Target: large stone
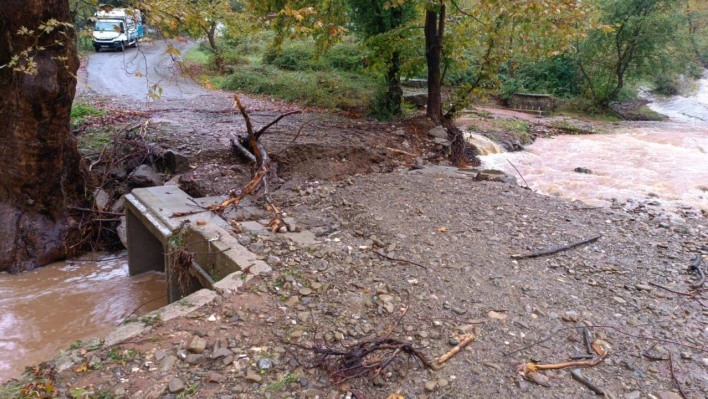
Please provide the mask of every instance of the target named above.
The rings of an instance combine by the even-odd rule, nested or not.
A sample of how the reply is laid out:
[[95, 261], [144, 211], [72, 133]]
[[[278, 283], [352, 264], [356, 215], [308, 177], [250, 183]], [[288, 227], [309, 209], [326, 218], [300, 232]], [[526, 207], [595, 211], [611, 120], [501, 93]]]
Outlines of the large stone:
[[479, 181], [489, 181], [502, 182], [517, 185], [517, 181], [515, 177], [508, 175], [501, 171], [488, 169], [479, 171], [475, 179]]
[[126, 219], [125, 215], [120, 217], [120, 222], [117, 227], [116, 231], [121, 242], [125, 248], [128, 248], [127, 230], [126, 227]]
[[590, 169], [583, 167], [576, 167], [574, 170], [574, 172], [584, 174], [592, 174], [592, 172]]
[[205, 355], [201, 354], [190, 354], [186, 356], [185, 361], [185, 362], [189, 364], [194, 365], [202, 364], [207, 362], [207, 359]]
[[419, 108], [422, 108], [426, 106], [428, 101], [428, 96], [427, 92], [416, 92], [414, 93], [407, 93], [403, 95], [404, 102], [411, 104]]
[[106, 210], [108, 206], [110, 200], [110, 196], [109, 195], [105, 190], [101, 189], [97, 189], [94, 193], [94, 199], [96, 207], [99, 210]]
[[190, 166], [188, 157], [178, 152], [172, 150], [168, 150], [164, 155], [165, 166], [170, 172], [174, 174], [178, 174], [186, 172], [190, 170]]
[[207, 341], [195, 334], [187, 343], [187, 350], [193, 353], [202, 354], [205, 350], [207, 345]]
[[446, 130], [441, 126], [437, 126], [428, 131], [428, 135], [437, 138], [446, 139], [447, 141], [448, 135], [448, 134]]
[[185, 390], [187, 388], [182, 380], [178, 378], [174, 378], [169, 382], [168, 387], [169, 392], [175, 394], [179, 393]]
[[173, 365], [174, 366], [178, 359], [174, 356], [172, 355], [168, 355], [161, 360], [158, 369], [161, 372], [166, 372], [172, 369]]
[[132, 172], [128, 179], [129, 183], [136, 187], [149, 187], [158, 186], [163, 184], [163, 180], [161, 175], [156, 172], [153, 168], [148, 165], [141, 165]]

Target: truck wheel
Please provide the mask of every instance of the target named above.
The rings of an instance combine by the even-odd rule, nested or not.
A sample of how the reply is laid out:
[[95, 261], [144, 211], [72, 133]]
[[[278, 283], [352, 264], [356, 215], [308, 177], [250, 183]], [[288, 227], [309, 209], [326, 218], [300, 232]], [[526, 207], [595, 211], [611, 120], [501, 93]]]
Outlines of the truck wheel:
[[100, 47], [98, 46], [94, 46], [95, 52], [99, 52], [100, 51]]

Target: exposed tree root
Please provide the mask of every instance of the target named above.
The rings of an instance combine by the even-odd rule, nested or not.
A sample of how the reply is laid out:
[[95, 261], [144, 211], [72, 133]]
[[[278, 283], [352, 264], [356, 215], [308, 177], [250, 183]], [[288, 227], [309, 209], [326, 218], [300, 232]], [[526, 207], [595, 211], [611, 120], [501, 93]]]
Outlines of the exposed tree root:
[[259, 140], [266, 130], [286, 116], [300, 113], [300, 111], [289, 112], [278, 117], [257, 131], [255, 131], [245, 107], [234, 94], [234, 109], [238, 108], [246, 123], [248, 137], [231, 137], [231, 146], [235, 152], [247, 158], [255, 166], [252, 180], [240, 189], [232, 192], [229, 198], [220, 204], [208, 208], [214, 212], [220, 212], [231, 206], [237, 206], [244, 197], [257, 191], [262, 188], [268, 210], [275, 214], [268, 226], [273, 233], [278, 232], [285, 224], [282, 217], [282, 213], [272, 200], [270, 194], [269, 177], [272, 173], [270, 158], [263, 145]]

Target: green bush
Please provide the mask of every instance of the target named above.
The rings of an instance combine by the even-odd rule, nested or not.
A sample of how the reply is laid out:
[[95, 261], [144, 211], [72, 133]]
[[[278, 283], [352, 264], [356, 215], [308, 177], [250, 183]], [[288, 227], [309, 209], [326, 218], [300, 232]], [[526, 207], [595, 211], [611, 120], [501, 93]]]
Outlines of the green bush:
[[222, 88], [238, 91], [243, 91], [272, 96], [287, 101], [296, 102], [306, 106], [316, 106], [351, 111], [362, 112], [368, 104], [376, 85], [374, 80], [365, 76], [345, 72], [329, 71], [292, 71], [282, 70], [270, 65], [247, 65], [238, 68], [231, 77], [221, 83]]
[[655, 87], [653, 91], [658, 94], [668, 96], [675, 95], [679, 94], [680, 88], [680, 83], [679, 78], [675, 74], [669, 73], [665, 73], [659, 75], [655, 77], [654, 82]]
[[285, 46], [279, 51], [273, 48], [269, 48], [264, 54], [263, 58], [263, 62], [267, 64], [273, 65], [282, 69], [293, 71], [300, 71], [316, 69], [314, 60], [315, 54], [311, 44], [301, 41], [296, 42], [292, 42]]
[[364, 68], [364, 61], [365, 59], [364, 52], [360, 45], [356, 43], [338, 43], [326, 52], [323, 57], [326, 64], [330, 67], [338, 70], [355, 72], [356, 71], [362, 71]]

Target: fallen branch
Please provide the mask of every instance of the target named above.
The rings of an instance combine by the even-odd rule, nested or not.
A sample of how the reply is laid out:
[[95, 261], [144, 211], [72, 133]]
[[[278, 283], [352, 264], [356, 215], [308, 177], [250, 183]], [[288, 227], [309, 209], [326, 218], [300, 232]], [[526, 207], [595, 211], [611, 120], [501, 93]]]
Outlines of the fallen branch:
[[609, 351], [604, 353], [601, 357], [592, 360], [568, 362], [553, 364], [517, 363], [516, 368], [517, 372], [522, 376], [526, 377], [527, 373], [535, 372], [539, 370], [552, 370], [573, 367], [593, 367], [601, 363], [609, 355]]
[[435, 362], [438, 368], [433, 369], [438, 369], [442, 368], [443, 364], [448, 360], [467, 346], [471, 342], [475, 339], [475, 334], [467, 334], [462, 337], [459, 344], [457, 345], [445, 354], [436, 359]]
[[[615, 331], [620, 334], [637, 339], [643, 339], [675, 345], [691, 349], [705, 353], [708, 353], [708, 349], [704, 347], [699, 347], [692, 345], [685, 344], [680, 342], [666, 339], [657, 338], [649, 336], [630, 334], [614, 326], [602, 325], [595, 325], [588, 328], [609, 329]], [[579, 327], [566, 327], [558, 330], [545, 338], [532, 343], [521, 348], [510, 352], [502, 352], [504, 356], [509, 356], [511, 355], [541, 344], [555, 337], [558, 332], [581, 328]]]
[[696, 257], [690, 267], [689, 270], [693, 271], [697, 271], [699, 274], [699, 279], [691, 284], [691, 288], [697, 289], [703, 286], [706, 280], [705, 272], [702, 267], [703, 258], [701, 254], [697, 254]]
[[679, 391], [681, 395], [684, 399], [688, 399], [688, 397], [684, 391], [680, 382], [675, 374], [674, 366], [673, 355], [670, 351], [669, 354], [670, 370], [673, 381], [674, 380], [678, 387]]
[[570, 373], [573, 378], [587, 387], [594, 392], [597, 396], [605, 396], [605, 392], [590, 381], [582, 375], [581, 369], [573, 369]]
[[599, 235], [558, 248], [540, 251], [531, 253], [511, 255], [511, 259], [519, 259], [532, 258], [550, 255], [558, 253], [564, 251], [586, 244], [593, 242], [597, 240], [603, 236]]
[[239, 139], [232, 136], [230, 140], [233, 149], [248, 158], [254, 165], [254, 173], [250, 182], [240, 189], [232, 192], [229, 198], [218, 205], [209, 207], [209, 211], [220, 212], [230, 206], [237, 206], [244, 197], [255, 192], [262, 186], [268, 210], [273, 212], [275, 216], [268, 226], [273, 233], [279, 231], [285, 224], [282, 217], [282, 213], [272, 200], [270, 196], [269, 183], [268, 175], [270, 171], [270, 159], [264, 147], [259, 141], [260, 136], [269, 128], [286, 116], [300, 113], [300, 111], [295, 111], [286, 113], [280, 116], [257, 131], [254, 131], [250, 118], [245, 108], [236, 95], [234, 95], [234, 105], [231, 109], [238, 108], [245, 121], [248, 134], [247, 138]]
[[649, 285], [665, 290], [674, 294], [685, 296], [692, 296], [696, 294], [696, 291], [686, 292], [682, 292], [674, 290], [666, 286], [656, 283], [652, 282], [648, 282]]
[[389, 151], [406, 155], [414, 157], [416, 157], [416, 155], [412, 153], [405, 151], [388, 147], [383, 147], [388, 151]]
[[292, 139], [291, 143], [294, 143], [300, 136], [304, 128], [314, 122], [314, 120], [310, 120], [302, 123], [297, 132], [294, 138]]
[[522, 174], [521, 173], [511, 161], [507, 160], [512, 167], [514, 168], [526, 185], [526, 188], [530, 190], [530, 186], [529, 185]]
[[397, 258], [391, 257], [377, 251], [372, 252], [384, 258], [394, 261], [404, 262], [407, 263], [420, 267], [424, 269], [429, 270], [428, 267], [418, 263], [404, 259]]

